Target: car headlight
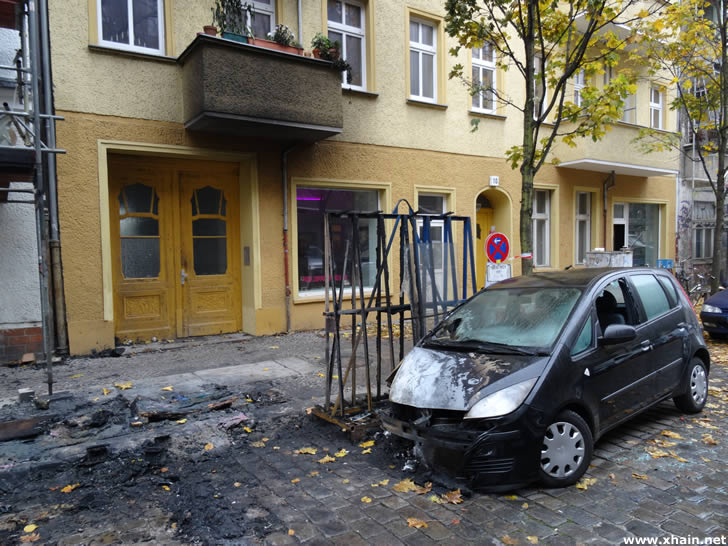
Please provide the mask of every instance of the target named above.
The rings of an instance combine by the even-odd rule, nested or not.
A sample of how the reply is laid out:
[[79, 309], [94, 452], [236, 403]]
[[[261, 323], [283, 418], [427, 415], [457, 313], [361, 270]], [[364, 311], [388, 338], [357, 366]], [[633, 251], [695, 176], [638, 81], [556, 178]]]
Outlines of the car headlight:
[[702, 308], [703, 313], [704, 312], [711, 313], [722, 313], [722, 311], [719, 307], [707, 304], [704, 304]]
[[536, 382], [538, 378], [533, 378], [505, 388], [489, 395], [475, 404], [468, 412], [464, 419], [485, 418], [501, 416], [510, 413], [519, 407], [527, 397]]

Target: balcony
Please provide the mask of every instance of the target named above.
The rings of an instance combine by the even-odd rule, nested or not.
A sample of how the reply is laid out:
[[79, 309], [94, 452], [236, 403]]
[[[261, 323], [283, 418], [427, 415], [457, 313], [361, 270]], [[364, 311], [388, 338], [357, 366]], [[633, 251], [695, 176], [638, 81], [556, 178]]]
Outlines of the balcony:
[[633, 141], [638, 135], [640, 127], [620, 123], [613, 126], [600, 141], [595, 142], [589, 138], [581, 138], [576, 140], [577, 146], [572, 148], [560, 142], [554, 146], [553, 156], [559, 159], [559, 167], [607, 173], [614, 171], [618, 175], [641, 177], [664, 176], [674, 176], [678, 171], [678, 154], [674, 151], [668, 150], [659, 152], [643, 153]]
[[200, 131], [239, 136], [297, 141], [316, 141], [341, 133], [343, 126], [343, 110], [340, 73], [332, 70], [330, 62], [199, 34], [177, 59], [183, 70], [183, 95], [185, 128], [191, 131]]

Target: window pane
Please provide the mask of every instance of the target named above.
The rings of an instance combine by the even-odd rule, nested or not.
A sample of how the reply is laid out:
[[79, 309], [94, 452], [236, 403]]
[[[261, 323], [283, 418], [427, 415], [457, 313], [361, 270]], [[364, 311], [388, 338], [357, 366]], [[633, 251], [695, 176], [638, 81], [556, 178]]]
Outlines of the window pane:
[[627, 244], [633, 251], [633, 265], [640, 265], [655, 266], [658, 255], [659, 235], [659, 205], [636, 203], [631, 203], [628, 209], [628, 240]]
[[444, 196], [432, 195], [424, 195], [420, 194], [418, 197], [418, 208], [420, 213], [431, 214], [442, 214], [444, 211]]
[[571, 354], [575, 355], [585, 350], [591, 346], [592, 342], [593, 332], [592, 319], [593, 318], [589, 317], [577, 339], [572, 349]]
[[535, 191], [535, 212], [538, 214], [546, 214], [546, 193], [543, 191]]
[[126, 0], [101, 0], [101, 6], [102, 28], [102, 40], [119, 43], [129, 44], [129, 22], [128, 5]]
[[702, 250], [703, 234], [703, 229], [696, 229], [695, 240], [695, 257], [699, 258], [703, 256]]
[[134, 238], [123, 238], [121, 241], [121, 251], [122, 271], [124, 278], [155, 278], [159, 276], [160, 268], [160, 259], [159, 238], [146, 238], [142, 239]]
[[226, 236], [226, 221], [219, 219], [215, 219], [203, 218], [192, 221], [193, 231], [193, 236]]
[[413, 42], [419, 42], [419, 24], [411, 21], [410, 24], [410, 41]]
[[614, 218], [624, 219], [624, 204], [615, 204], [613, 214]]
[[420, 84], [419, 79], [420, 75], [419, 66], [419, 53], [411, 50], [410, 53], [410, 94], [413, 96], [420, 96]]
[[664, 291], [654, 276], [650, 275], [633, 275], [632, 280], [638, 293], [646, 314], [648, 320], [658, 316], [669, 310], [670, 306]]
[[127, 186], [122, 190], [125, 195], [129, 213], [149, 213], [152, 205], [152, 197], [153, 189], [150, 187], [140, 183]]
[[255, 37], [266, 39], [268, 33], [272, 32], [271, 17], [269, 14], [263, 13], [259, 11], [255, 11], [251, 26]]
[[493, 62], [493, 60], [494, 54], [493, 56], [494, 50], [492, 44], [488, 43], [486, 43], [482, 48], [482, 59], [485, 61], [489, 62]]
[[713, 229], [705, 229], [705, 250], [704, 257], [712, 257], [713, 252], [712, 251], [712, 245]]
[[481, 49], [479, 48], [476, 48], [472, 49], [472, 58], [476, 60], [480, 60], [481, 58]]
[[[324, 288], [324, 215], [326, 211], [341, 211], [350, 210], [362, 212], [377, 210], [379, 205], [378, 192], [374, 190], [345, 190], [322, 188], [304, 188], [300, 187], [296, 189], [298, 234], [298, 261], [299, 293]], [[376, 270], [376, 221], [360, 219], [358, 240], [361, 253], [364, 285], [371, 288]], [[350, 220], [332, 219], [332, 242], [334, 265], [334, 275], [337, 285], [343, 278], [347, 287], [350, 281], [350, 271], [343, 272], [346, 241], [352, 241]], [[349, 247], [349, 259], [353, 249]]]
[[424, 24], [420, 25], [422, 34], [421, 39], [421, 43], [431, 46], [434, 45], [434, 30], [432, 26]]
[[220, 211], [220, 203], [222, 192], [219, 190], [209, 186], [196, 190], [197, 202], [199, 209], [198, 214], [212, 214], [217, 215]]
[[342, 5], [340, 1], [328, 0], [327, 10], [329, 22], [330, 21], [342, 23]]
[[577, 214], [584, 215], [588, 214], [588, 207], [587, 203], [588, 199], [588, 193], [578, 193], [578, 209]]
[[536, 224], [536, 252], [535, 261], [536, 265], [545, 265], [546, 261], [545, 255], [546, 253], [546, 220], [535, 220]]
[[361, 9], [358, 5], [346, 4], [345, 9], [345, 23], [350, 26], [358, 28], [361, 28]]
[[[476, 66], [472, 66], [472, 83], [474, 87], [481, 86], [480, 68]], [[479, 91], [472, 96], [472, 104], [473, 108], [482, 108], [481, 103], [482, 93]]]
[[429, 98], [434, 98], [434, 56], [422, 53], [422, 96]]
[[128, 217], [120, 219], [120, 234], [122, 237], [129, 236], [159, 236], [158, 220], [154, 218], [138, 217]]
[[358, 37], [347, 35], [346, 38], [346, 59], [352, 67], [352, 79], [351, 84], [357, 86], [363, 86], [362, 69], [362, 40]]
[[671, 307], [673, 307], [677, 304], [678, 300], [678, 295], [674, 286], [672, 282], [668, 279], [659, 275], [658, 279], [660, 283], [667, 292], [668, 294], [668, 298], [670, 301]]
[[482, 71], [483, 78], [482, 85], [487, 89], [482, 92], [483, 96], [483, 103], [482, 105], [484, 109], [490, 110], [494, 110], [494, 97], [492, 89], [494, 85], [493, 78], [494, 73], [492, 70], [484, 69]]
[[193, 244], [194, 268], [196, 275], [210, 275], [225, 274], [227, 269], [227, 239], [223, 237], [219, 238], [193, 238]]
[[158, 5], [157, 0], [133, 0], [132, 4], [134, 24], [134, 45], [155, 49], [159, 49], [159, 15], [157, 12]]
[[587, 240], [587, 222], [583, 220], [577, 221], [577, 231], [578, 229], [577, 238], [578, 242], [577, 255], [577, 263], [584, 263], [585, 259], [585, 254], [588, 245]]
[[341, 45], [342, 45], [343, 37], [342, 33], [329, 30], [328, 36], [331, 41], [333, 42], [337, 42]]

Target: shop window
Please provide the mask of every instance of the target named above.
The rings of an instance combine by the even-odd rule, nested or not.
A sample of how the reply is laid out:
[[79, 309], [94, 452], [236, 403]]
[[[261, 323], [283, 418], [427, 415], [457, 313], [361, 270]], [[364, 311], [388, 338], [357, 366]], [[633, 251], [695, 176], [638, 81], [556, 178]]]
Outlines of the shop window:
[[641, 265], [654, 267], [659, 256], [660, 226], [660, 206], [656, 204], [634, 203], [615, 203], [613, 209], [613, 250], [628, 248], [632, 251], [633, 266]]
[[[325, 251], [324, 218], [326, 212], [370, 212], [379, 210], [379, 192], [375, 190], [362, 190], [316, 187], [296, 187], [298, 271], [299, 296], [323, 295], [325, 284], [325, 268], [324, 259]], [[349, 219], [332, 218], [330, 229], [335, 281], [338, 287], [343, 278], [344, 287], [351, 287], [351, 276], [350, 265], [344, 263], [347, 241], [352, 241], [351, 223]], [[376, 271], [376, 251], [377, 243], [375, 219], [359, 218], [359, 232], [354, 240], [358, 241], [362, 264], [362, 280], [365, 288], [373, 288]], [[350, 263], [353, 249], [349, 248], [349, 263]]]
[[96, 4], [99, 44], [119, 49], [144, 53], [165, 54], [164, 17], [164, 9], [163, 0], [96, 0]]

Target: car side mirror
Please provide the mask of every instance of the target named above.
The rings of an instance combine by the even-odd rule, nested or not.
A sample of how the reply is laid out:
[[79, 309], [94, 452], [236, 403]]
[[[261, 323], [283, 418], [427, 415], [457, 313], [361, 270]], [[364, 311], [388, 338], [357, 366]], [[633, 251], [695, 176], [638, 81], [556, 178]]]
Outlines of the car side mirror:
[[626, 342], [635, 339], [637, 334], [633, 325], [613, 324], [607, 327], [602, 337], [598, 338], [601, 345], [608, 345]]

